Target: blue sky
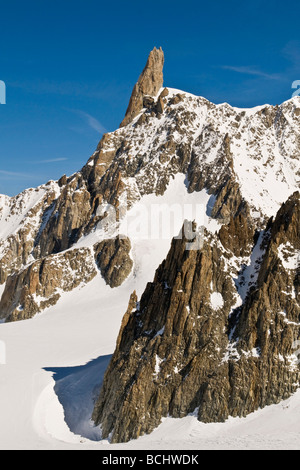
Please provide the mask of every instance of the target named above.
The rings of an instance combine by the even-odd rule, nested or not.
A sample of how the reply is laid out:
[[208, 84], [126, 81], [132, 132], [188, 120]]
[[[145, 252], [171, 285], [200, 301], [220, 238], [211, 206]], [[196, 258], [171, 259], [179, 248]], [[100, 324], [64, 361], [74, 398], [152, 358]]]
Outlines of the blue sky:
[[13, 195], [28, 187], [33, 187], [65, 174], [69, 175], [81, 168], [94, 151], [103, 133], [115, 130], [123, 118], [133, 86], [144, 66], [149, 52], [154, 46], [163, 48], [165, 55], [164, 84], [203, 96], [216, 103], [227, 102], [235, 106], [248, 107], [266, 103], [279, 104], [292, 96], [292, 82], [300, 79], [300, 2], [292, 0], [213, 1], [173, 0], [144, 2], [135, 0], [105, 2], [93, 0], [0, 0], [1, 14], [0, 43], [0, 79], [6, 83], [6, 105], [0, 105], [0, 193]]

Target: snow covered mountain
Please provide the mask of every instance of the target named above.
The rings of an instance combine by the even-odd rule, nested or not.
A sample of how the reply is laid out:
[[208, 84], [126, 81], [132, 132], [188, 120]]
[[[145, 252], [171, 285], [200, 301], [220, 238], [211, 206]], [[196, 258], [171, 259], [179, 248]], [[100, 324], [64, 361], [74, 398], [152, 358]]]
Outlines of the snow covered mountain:
[[[56, 392], [64, 406], [65, 420], [72, 431], [90, 439], [109, 438], [114, 442], [123, 442], [153, 431], [167, 415], [182, 419], [193, 414], [203, 423], [226, 421], [229, 416], [246, 416], [258, 409], [288, 399], [299, 388], [299, 370], [296, 353], [300, 322], [298, 261], [300, 248], [299, 208], [300, 98], [296, 97], [278, 106], [265, 105], [251, 109], [236, 109], [226, 103], [216, 105], [203, 98], [178, 90], [163, 87], [163, 51], [154, 48], [135, 87], [124, 119], [119, 129], [104, 135], [93, 155], [78, 173], [24, 192], [15, 197], [0, 196], [0, 320], [0, 337], [7, 349], [7, 365], [2, 366], [5, 378], [0, 403], [5, 403], [4, 420], [14, 413], [13, 404], [19, 401], [15, 391], [23, 387], [33, 403], [26, 411], [23, 425], [28, 427], [28, 414], [33, 420], [35, 430], [28, 434], [30, 447], [37, 432], [44, 446], [50, 438], [42, 431], [41, 416], [45, 414], [44, 400], [53, 393], [48, 371], [59, 375]], [[54, 368], [78, 366], [93, 359], [85, 380], [94, 385], [84, 399], [70, 405], [63, 388], [69, 379]], [[185, 249], [196, 240], [201, 242], [196, 249]], [[184, 225], [183, 238], [175, 238]], [[24, 374], [17, 373], [25, 360]], [[38, 378], [31, 387], [32, 376]], [[99, 388], [105, 370], [103, 386]], [[42, 395], [44, 381], [48, 383]]]

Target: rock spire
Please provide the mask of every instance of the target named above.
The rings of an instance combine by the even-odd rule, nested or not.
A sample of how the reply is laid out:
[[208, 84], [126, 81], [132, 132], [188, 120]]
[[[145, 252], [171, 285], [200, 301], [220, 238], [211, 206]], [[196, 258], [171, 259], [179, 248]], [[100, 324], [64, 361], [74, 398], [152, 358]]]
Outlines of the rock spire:
[[128, 107], [126, 112], [125, 117], [119, 127], [123, 127], [130, 123], [139, 113], [143, 108], [143, 101], [145, 96], [156, 96], [163, 85], [163, 76], [164, 54], [161, 47], [157, 50], [156, 46], [150, 53], [145, 67], [133, 89]]

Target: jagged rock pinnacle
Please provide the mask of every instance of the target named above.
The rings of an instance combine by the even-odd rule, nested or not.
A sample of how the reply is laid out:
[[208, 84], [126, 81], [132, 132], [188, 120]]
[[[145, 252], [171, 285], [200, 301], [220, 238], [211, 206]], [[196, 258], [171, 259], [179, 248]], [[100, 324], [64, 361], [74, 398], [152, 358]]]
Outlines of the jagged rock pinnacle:
[[150, 53], [145, 67], [133, 89], [129, 104], [126, 112], [125, 117], [119, 127], [123, 127], [130, 123], [143, 107], [143, 98], [148, 95], [152, 96], [156, 96], [163, 84], [163, 76], [164, 54], [161, 47], [157, 50], [156, 46]]

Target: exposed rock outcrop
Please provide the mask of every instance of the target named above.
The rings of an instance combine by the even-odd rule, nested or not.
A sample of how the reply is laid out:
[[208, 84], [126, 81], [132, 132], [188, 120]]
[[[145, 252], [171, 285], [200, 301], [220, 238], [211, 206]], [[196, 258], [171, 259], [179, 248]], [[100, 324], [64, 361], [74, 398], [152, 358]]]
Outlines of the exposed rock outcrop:
[[36, 258], [43, 257], [53, 253], [59, 253], [71, 247], [80, 237], [84, 233], [84, 229], [90, 220], [93, 210], [93, 202], [84, 180], [80, 174], [76, 174], [66, 182], [62, 188], [58, 197], [48, 208], [43, 215], [45, 222], [41, 224], [41, 229], [36, 237], [33, 255]]
[[130, 240], [126, 237], [117, 236], [115, 238], [102, 241], [94, 247], [95, 251], [95, 259], [104, 279], [112, 288], [120, 286], [130, 273], [133, 266], [133, 262], [130, 256], [131, 245]]
[[[35, 190], [31, 189], [26, 192], [22, 193], [15, 198], [10, 198], [7, 205], [8, 212], [5, 218], [0, 218], [0, 227], [7, 225], [7, 236], [0, 243], [0, 284], [4, 283], [8, 276], [18, 271], [25, 265], [32, 260], [32, 252], [35, 246], [35, 241], [40, 231], [40, 227], [43, 226], [44, 219], [43, 215], [50, 212], [58, 193], [58, 185], [52, 181], [51, 183]], [[20, 218], [20, 214], [24, 214], [24, 216]], [[14, 222], [15, 218], [19, 223]]]
[[51, 255], [45, 258], [39, 259], [18, 273], [10, 276], [7, 280], [0, 304], [0, 318], [4, 318], [8, 321], [13, 321], [27, 319], [33, 316], [37, 313], [50, 306], [56, 304], [60, 297], [62, 292], [70, 291], [81, 284], [89, 282], [96, 276], [97, 272], [94, 260], [93, 254], [89, 248], [81, 248], [68, 251], [55, 255]]
[[[234, 285], [230, 277], [219, 263], [223, 250], [212, 240], [208, 240], [201, 251], [186, 251], [186, 239], [178, 240], [174, 239], [169, 254], [158, 270], [153, 283], [149, 283], [137, 308], [134, 295], [131, 299], [128, 310], [123, 320], [122, 327], [117, 343], [117, 348], [105, 376], [103, 387], [93, 415], [96, 424], [100, 424], [104, 438], [112, 433], [112, 442], [125, 441], [151, 431], [158, 425], [162, 416], [183, 416], [193, 411], [197, 405], [197, 394], [201, 381], [216, 368], [227, 345], [226, 325], [231, 306], [234, 304]], [[214, 293], [222, 299], [222, 309], [214, 311], [211, 299]]]
[[230, 218], [229, 224], [223, 224], [219, 232], [219, 237], [222, 244], [224, 248], [230, 251], [237, 257], [243, 257], [249, 255], [253, 246], [255, 233], [255, 228], [252, 221], [250, 216], [245, 215], [241, 212]]
[[121, 127], [128, 125], [139, 113], [143, 107], [143, 102], [144, 98], [149, 96], [151, 97], [156, 96], [163, 85], [163, 75], [164, 55], [162, 49], [154, 48], [150, 53], [145, 67], [136, 84], [133, 89], [129, 104], [126, 112], [125, 117], [120, 126]]
[[[250, 245], [255, 250], [255, 242], [249, 229], [244, 232], [252, 236], [240, 237], [241, 223], [245, 224], [245, 218], [237, 216], [221, 234], [225, 248], [216, 237], [207, 235], [202, 249], [196, 252], [186, 250], [185, 240], [173, 240], [169, 254], [157, 271], [154, 281], [148, 285], [138, 304], [134, 293], [123, 320], [115, 352], [105, 375], [103, 386], [93, 412], [93, 419], [96, 425], [100, 425], [104, 438], [110, 436], [112, 442], [126, 441], [152, 431], [165, 416], [182, 417], [196, 410], [199, 421], [208, 422], [222, 422], [230, 416], [245, 416], [259, 408], [289, 397], [299, 386], [300, 370], [293, 352], [293, 342], [300, 337], [300, 315], [297, 273], [297, 266], [280, 261], [278, 249], [281, 245], [294, 247], [287, 256], [292, 257], [299, 255], [300, 243], [299, 193], [293, 195], [278, 213], [274, 222], [270, 220], [269, 227], [263, 240], [264, 248], [256, 284], [249, 290], [244, 303], [236, 308], [237, 293], [233, 273], [230, 269], [230, 251], [240, 257]], [[286, 285], [292, 286], [290, 292], [285, 292]]]

